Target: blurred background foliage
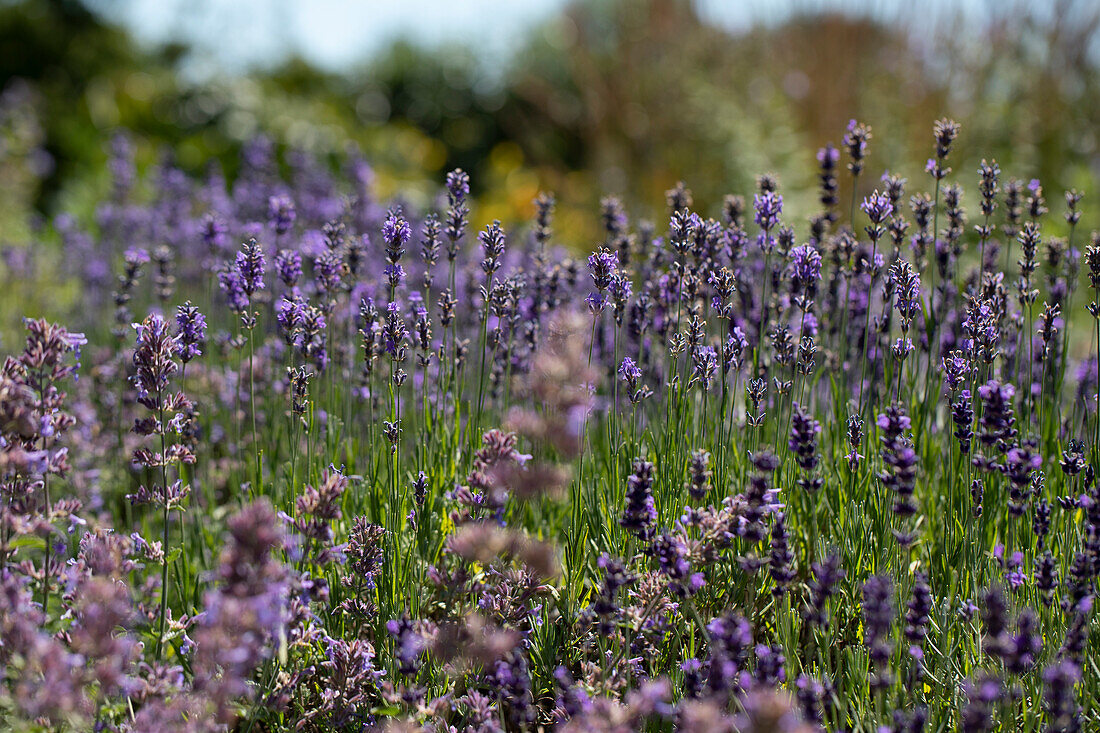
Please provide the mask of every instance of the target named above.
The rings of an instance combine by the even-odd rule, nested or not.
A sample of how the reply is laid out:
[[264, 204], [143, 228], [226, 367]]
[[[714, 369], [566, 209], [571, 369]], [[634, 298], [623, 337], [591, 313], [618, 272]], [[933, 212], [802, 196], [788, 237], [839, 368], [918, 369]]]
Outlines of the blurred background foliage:
[[[923, 161], [932, 153], [932, 120], [950, 114], [964, 125], [954, 166], [959, 181], [974, 190], [978, 160], [995, 156], [1007, 176], [1042, 179], [1053, 203], [1063, 188], [1089, 189], [1098, 169], [1100, 4], [1092, 0], [1055, 0], [1049, 3], [969, 1], [929, 22], [925, 9], [874, 2], [815, 3], [795, 0], [768, 21], [719, 26], [689, 0], [578, 0], [530, 31], [509, 60], [488, 69], [471, 47], [424, 48], [402, 40], [358, 67], [333, 73], [292, 56], [266, 68], [195, 78], [185, 72], [188, 58], [204, 51], [178, 44], [149, 48], [80, 0], [0, 1], [0, 245], [35, 241], [37, 228], [63, 211], [87, 215], [107, 191], [107, 144], [116, 129], [132, 130], [141, 168], [167, 157], [197, 175], [216, 160], [232, 180], [242, 144], [263, 132], [282, 150], [305, 149], [333, 161], [352, 144], [363, 150], [375, 168], [377, 193], [429, 201], [446, 170], [460, 165], [472, 174], [476, 225], [494, 217], [513, 222], [531, 215], [531, 200], [541, 188], [557, 193], [562, 240], [584, 250], [599, 238], [598, 199], [603, 192], [618, 193], [634, 211], [657, 212], [665, 190], [681, 178], [694, 190], [697, 208], [715, 214], [724, 193], [750, 193], [757, 173], [777, 173], [792, 216], [805, 218], [814, 202], [816, 148], [829, 141], [839, 145], [848, 118], [857, 117], [875, 128], [869, 170], [876, 175], [888, 167], [924, 187]], [[1086, 204], [1085, 226], [1096, 224]]]

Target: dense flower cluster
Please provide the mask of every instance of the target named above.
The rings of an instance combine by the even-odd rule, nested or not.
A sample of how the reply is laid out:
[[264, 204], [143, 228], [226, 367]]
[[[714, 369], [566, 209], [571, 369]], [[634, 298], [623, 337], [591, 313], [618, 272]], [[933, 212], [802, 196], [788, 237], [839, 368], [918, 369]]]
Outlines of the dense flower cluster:
[[[871, 126], [855, 120], [816, 156], [817, 196], [805, 196], [768, 174], [710, 211], [680, 182], [666, 193], [667, 209], [636, 218], [631, 201], [611, 195], [599, 202], [596, 244], [569, 242], [555, 230], [555, 197], [539, 194], [530, 225], [485, 217], [462, 170], [448, 172], [436, 195], [377, 200], [368, 163], [352, 150], [340, 169], [259, 138], [246, 146], [232, 185], [216, 172], [195, 180], [165, 161], [141, 187], [125, 136], [111, 146], [112, 195], [89, 222], [58, 220], [67, 274], [86, 281], [69, 321], [86, 336], [43, 320], [26, 320], [25, 346], [0, 367], [0, 721], [14, 729], [153, 731], [474, 730], [896, 731], [1091, 730], [1098, 724], [1093, 605], [1100, 568], [1100, 374], [1090, 335], [1100, 321], [1100, 234], [1085, 248], [1077, 229], [1089, 214], [1080, 191], [1055, 196], [1038, 181], [1005, 179], [996, 161], [956, 173], [959, 126], [944, 118], [933, 126], [926, 172], [874, 172]], [[972, 227], [963, 184], [976, 184]]]

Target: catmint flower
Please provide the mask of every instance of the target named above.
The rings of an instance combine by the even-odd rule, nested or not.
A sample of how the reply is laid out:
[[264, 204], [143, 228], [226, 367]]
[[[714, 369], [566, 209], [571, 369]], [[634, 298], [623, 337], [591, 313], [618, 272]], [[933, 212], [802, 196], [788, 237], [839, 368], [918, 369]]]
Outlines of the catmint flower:
[[805, 293], [810, 300], [816, 296], [817, 284], [821, 276], [822, 258], [816, 248], [809, 244], [805, 244], [794, 248], [790, 252], [791, 287], [793, 292], [797, 294]]
[[235, 269], [222, 269], [217, 276], [220, 287], [231, 310], [236, 313], [243, 313], [249, 307], [249, 298], [244, 288], [243, 280]]
[[240, 285], [249, 301], [254, 293], [264, 288], [265, 261], [263, 250], [257, 243], [255, 239], [250, 239], [237, 254], [235, 262], [235, 269], [240, 278]]
[[871, 128], [853, 119], [848, 122], [847, 130], [842, 141], [848, 153], [850, 159], [847, 167], [853, 176], [859, 176], [863, 170], [864, 160], [868, 152], [869, 142], [872, 138]]
[[637, 458], [634, 462], [632, 475], [628, 476], [624, 510], [618, 524], [644, 542], [650, 542], [654, 535], [657, 515], [652, 493], [654, 466], [643, 459]]
[[1043, 680], [1044, 684], [1043, 701], [1047, 730], [1054, 731], [1081, 731], [1082, 715], [1081, 708], [1077, 701], [1075, 688], [1081, 680], [1081, 669], [1075, 662], [1065, 659], [1054, 662], [1043, 671]]
[[626, 383], [628, 390], [628, 396], [632, 404], [637, 404], [652, 393], [647, 386], [642, 383], [643, 372], [631, 357], [625, 357], [622, 362], [619, 368], [618, 373], [622, 381]]
[[598, 589], [596, 598], [591, 605], [591, 610], [599, 620], [599, 630], [601, 635], [608, 636], [614, 631], [616, 618], [621, 612], [618, 599], [621, 589], [629, 585], [635, 581], [635, 577], [630, 573], [622, 562], [603, 553], [597, 560], [597, 566], [602, 570], [603, 576], [602, 582]]
[[382, 227], [382, 234], [387, 260], [392, 265], [398, 264], [405, 251], [405, 247], [411, 237], [411, 228], [408, 222], [403, 216], [400, 209], [396, 208], [389, 211]]
[[820, 168], [819, 177], [821, 190], [820, 201], [823, 207], [827, 210], [831, 209], [837, 205], [838, 182], [836, 176], [836, 169], [839, 161], [840, 153], [831, 143], [817, 151], [817, 160]]
[[277, 235], [282, 235], [291, 230], [297, 215], [293, 201], [288, 196], [273, 196], [268, 199], [268, 220]]
[[716, 350], [709, 346], [703, 346], [694, 349], [691, 354], [692, 362], [692, 373], [690, 383], [697, 384], [705, 391], [709, 389], [718, 371], [718, 356]]
[[1012, 403], [1016, 389], [1010, 384], [1003, 384], [991, 379], [985, 384], [979, 387], [979, 395], [983, 402], [982, 415], [979, 422], [981, 427], [980, 439], [983, 445], [990, 447], [997, 446], [1002, 450], [1007, 450], [1007, 446], [1015, 439], [1017, 433]]
[[1028, 213], [1033, 223], [1044, 215], [1048, 210], [1045, 205], [1045, 199], [1043, 195], [1043, 188], [1039, 179], [1033, 179], [1027, 184], [1027, 189], [1030, 194], [1027, 199]]
[[666, 202], [670, 211], [674, 213], [684, 211], [690, 208], [693, 204], [693, 196], [691, 190], [686, 187], [683, 181], [678, 181], [674, 188], [670, 189], [665, 192]]
[[951, 169], [943, 165], [951, 150], [953, 143], [957, 137], [960, 129], [960, 125], [952, 120], [944, 118], [934, 122], [933, 131], [936, 142], [935, 159], [929, 159], [925, 170], [937, 181], [944, 179], [949, 174]]
[[681, 537], [664, 532], [653, 539], [652, 554], [656, 559], [659, 571], [669, 579], [669, 590], [675, 595], [681, 597], [691, 597], [705, 586], [705, 578], [702, 572], [693, 572], [690, 560], [690, 550]]
[[[984, 216], [988, 217], [992, 215], [996, 207], [996, 196], [999, 191], [999, 178], [1001, 172], [995, 160], [988, 163], [984, 158], [979, 167], [979, 188], [982, 200], [981, 205], [981, 211]], [[984, 237], [988, 237], [991, 232], [980, 232]]]
[[227, 228], [224, 222], [213, 214], [206, 214], [203, 218], [200, 227], [200, 235], [203, 243], [210, 254], [215, 256], [219, 256], [225, 244], [225, 237], [227, 232]]
[[711, 455], [701, 448], [693, 451], [689, 466], [689, 479], [685, 486], [691, 498], [697, 501], [702, 501], [710, 491], [712, 473], [709, 467]]
[[[788, 446], [795, 455], [796, 462], [801, 470], [806, 474], [812, 474], [819, 464], [818, 443], [818, 436], [821, 431], [820, 423], [804, 410], [796, 402], [792, 404], [791, 429]], [[820, 478], [808, 477], [799, 478], [799, 485], [806, 490], [813, 492], [820, 488], [822, 482]]]
[[386, 629], [394, 639], [395, 656], [398, 662], [398, 671], [404, 676], [415, 677], [420, 668], [420, 657], [429, 648], [429, 641], [422, 636], [417, 629], [417, 623], [406, 617], [398, 619], [392, 619], [386, 622]]
[[969, 453], [973, 434], [972, 428], [973, 418], [973, 410], [971, 402], [971, 395], [969, 390], [962, 390], [957, 400], [952, 403], [952, 419], [955, 425], [954, 437], [959, 441], [960, 453], [965, 454]]
[[484, 254], [481, 264], [482, 271], [491, 278], [500, 267], [505, 248], [505, 236], [500, 221], [494, 220], [491, 225], [486, 226], [485, 230], [477, 235]]
[[875, 190], [870, 196], [864, 199], [860, 206], [861, 210], [867, 215], [872, 223], [864, 229], [872, 240], [877, 241], [885, 232], [884, 223], [890, 218], [894, 211], [894, 207], [889, 197]]
[[903, 259], [899, 259], [892, 267], [890, 271], [890, 279], [895, 284], [896, 290], [895, 306], [902, 321], [903, 332], [907, 332], [909, 327], [920, 308], [920, 290], [921, 280], [919, 275], [910, 263]]
[[301, 254], [295, 250], [281, 249], [274, 259], [274, 264], [277, 276], [280, 280], [288, 289], [292, 289], [296, 287], [302, 275], [302, 263]]
[[781, 195], [772, 191], [767, 191], [761, 194], [754, 195], [754, 220], [761, 229], [758, 239], [758, 244], [763, 251], [768, 252], [774, 249], [776, 242], [769, 232], [778, 225], [783, 206], [783, 199]]
[[924, 644], [927, 636], [931, 613], [933, 609], [933, 600], [927, 577], [924, 573], [917, 573], [914, 577], [912, 593], [908, 606], [905, 618], [904, 636], [909, 643], [919, 646]]
[[179, 368], [174, 358], [178, 350], [177, 337], [170, 333], [168, 324], [161, 316], [154, 314], [146, 318], [142, 323], [133, 325], [137, 335], [137, 344], [133, 357], [135, 373], [131, 379], [137, 391], [138, 402], [153, 411], [161, 409], [161, 399], [166, 394], [170, 378]]
[[892, 213], [897, 214], [900, 202], [903, 196], [907, 179], [901, 177], [897, 175], [890, 174], [887, 170], [880, 179], [884, 187], [883, 191], [893, 209]]
[[945, 384], [950, 395], [954, 395], [966, 380], [971, 370], [969, 361], [963, 351], [954, 351], [943, 357], [942, 366]]
[[846, 432], [849, 449], [849, 453], [845, 455], [845, 459], [847, 460], [850, 470], [855, 471], [858, 467], [863, 457], [858, 451], [862, 442], [864, 421], [857, 416], [851, 414], [847, 420], [847, 428]]
[[444, 232], [448, 239], [447, 253], [448, 259], [453, 263], [458, 254], [460, 242], [464, 235], [468, 222], [469, 208], [466, 200], [470, 192], [469, 177], [462, 169], [455, 169], [446, 175], [446, 186], [448, 194], [448, 208], [445, 221]]
[[1026, 504], [1030, 494], [1029, 490], [1032, 478], [1032, 472], [1037, 471], [1042, 467], [1042, 456], [1031, 451], [1031, 446], [1025, 444], [1011, 447], [1005, 455], [1004, 472], [1010, 483], [1009, 512], [1012, 516], [1022, 516], [1026, 508]]
[[1036, 588], [1040, 591], [1043, 604], [1048, 607], [1051, 605], [1058, 585], [1058, 567], [1054, 557], [1048, 548], [1035, 560], [1035, 571], [1034, 575]]
[[812, 564], [813, 578], [809, 583], [810, 595], [803, 616], [807, 622], [817, 626], [824, 630], [828, 630], [828, 601], [836, 592], [838, 583], [846, 577], [846, 572], [841, 566], [841, 557], [836, 554], [830, 554], [821, 562], [816, 562]]
[[878, 476], [885, 486], [895, 493], [893, 511], [900, 516], [907, 517], [916, 513], [917, 507], [913, 500], [916, 478], [916, 471], [919, 460], [906, 434], [911, 429], [911, 422], [900, 406], [890, 406], [885, 413], [879, 415], [877, 423], [883, 434], [881, 438], [883, 460], [887, 468]]
[[186, 364], [196, 357], [202, 355], [206, 337], [206, 318], [188, 301], [177, 308], [176, 321], [176, 338], [177, 342], [176, 355], [182, 363]]
[[770, 536], [769, 560], [770, 574], [775, 584], [772, 593], [776, 596], [783, 596], [787, 591], [788, 586], [795, 579], [795, 572], [793, 566], [793, 557], [789, 545], [789, 534], [786, 528], [785, 516], [783, 512], [778, 512], [775, 517]]
[[874, 672], [871, 679], [871, 687], [876, 690], [888, 687], [892, 684], [889, 662], [893, 646], [889, 639], [894, 615], [894, 594], [893, 581], [887, 576], [872, 576], [862, 587], [863, 630], [864, 642], [868, 649]]
[[616, 254], [606, 249], [602, 249], [588, 257], [588, 267], [595, 287], [601, 294], [611, 285], [612, 279], [618, 270], [619, 262]]

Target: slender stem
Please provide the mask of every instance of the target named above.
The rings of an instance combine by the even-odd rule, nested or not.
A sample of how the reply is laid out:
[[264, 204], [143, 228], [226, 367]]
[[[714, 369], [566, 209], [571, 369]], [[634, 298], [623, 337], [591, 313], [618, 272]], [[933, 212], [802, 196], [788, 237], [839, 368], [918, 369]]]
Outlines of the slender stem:
[[167, 444], [166, 440], [163, 402], [160, 388], [157, 394], [157, 403], [159, 407], [159, 426], [161, 449], [160, 455], [163, 509], [161, 600], [159, 613], [158, 634], [156, 648], [156, 658], [158, 662], [162, 660], [162, 655], [165, 632], [168, 590], [169, 546], [169, 534], [170, 530], [166, 448]]

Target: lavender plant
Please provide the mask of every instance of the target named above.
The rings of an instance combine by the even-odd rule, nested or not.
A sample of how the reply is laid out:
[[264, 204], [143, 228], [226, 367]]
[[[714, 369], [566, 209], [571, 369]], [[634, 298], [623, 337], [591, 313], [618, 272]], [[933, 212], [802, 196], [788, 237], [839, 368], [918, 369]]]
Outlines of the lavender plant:
[[[617, 195], [592, 204], [600, 235], [594, 246], [558, 232], [551, 193], [535, 198], [532, 222], [489, 220], [461, 169], [447, 174], [436, 197], [376, 198], [361, 158], [347, 160], [351, 176], [260, 139], [247, 146], [232, 186], [220, 174], [194, 179], [165, 163], [140, 180], [123, 142], [112, 148], [112, 184], [94, 219], [58, 221], [61, 246], [97, 258], [108, 277], [88, 280], [71, 328], [29, 319], [26, 346], [0, 369], [0, 722], [14, 730], [371, 730], [1084, 731], [1100, 726], [1093, 609], [1100, 564], [1099, 234], [1079, 253], [1089, 200], [1073, 189], [1056, 217], [1040, 182], [1004, 177], [996, 161], [956, 174], [946, 162], [963, 133], [950, 119], [935, 123], [927, 178], [896, 170], [876, 178], [870, 126], [854, 121], [807, 163], [820, 190], [811, 197], [767, 174], [711, 211], [682, 182], [666, 193], [667, 209], [645, 213]], [[968, 228], [964, 185], [977, 182], [975, 226]]]

